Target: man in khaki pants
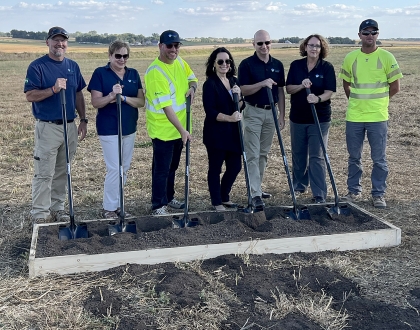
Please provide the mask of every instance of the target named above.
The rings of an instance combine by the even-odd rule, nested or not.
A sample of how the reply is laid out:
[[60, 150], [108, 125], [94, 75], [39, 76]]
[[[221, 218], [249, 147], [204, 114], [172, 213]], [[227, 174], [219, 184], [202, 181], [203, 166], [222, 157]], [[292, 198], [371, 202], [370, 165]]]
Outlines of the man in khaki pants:
[[238, 70], [238, 77], [242, 93], [246, 102], [246, 106], [243, 113], [244, 141], [245, 150], [247, 155], [251, 191], [254, 207], [259, 208], [263, 208], [264, 204], [261, 198], [269, 198], [271, 195], [262, 191], [261, 185], [267, 162], [267, 155], [271, 147], [273, 137], [275, 130], [275, 124], [267, 92], [265, 86], [272, 90], [274, 102], [277, 104], [279, 114], [278, 118], [280, 129], [284, 129], [285, 106], [284, 85], [285, 87], [284, 68], [281, 62], [270, 55], [271, 43], [270, 36], [267, 31], [260, 30], [255, 33], [253, 43], [255, 50], [254, 55], [243, 60], [240, 64]]
[[[64, 57], [67, 49], [68, 34], [62, 27], [53, 27], [49, 31], [46, 43], [49, 49], [48, 54], [32, 62], [28, 68], [24, 88], [27, 101], [32, 102], [32, 111], [36, 120], [35, 131], [34, 166], [34, 175], [32, 183], [32, 205], [31, 216], [33, 224], [54, 221], [69, 221], [69, 216], [64, 211], [64, 205], [66, 197], [67, 169], [60, 92], [64, 88], [66, 96], [69, 151], [70, 159], [74, 156], [77, 145], [77, 135], [83, 140], [87, 132], [87, 120], [85, 116], [85, 104], [82, 90], [86, 85], [77, 63]], [[76, 116], [76, 109], [80, 117], [80, 124], [77, 129], [74, 121]]]

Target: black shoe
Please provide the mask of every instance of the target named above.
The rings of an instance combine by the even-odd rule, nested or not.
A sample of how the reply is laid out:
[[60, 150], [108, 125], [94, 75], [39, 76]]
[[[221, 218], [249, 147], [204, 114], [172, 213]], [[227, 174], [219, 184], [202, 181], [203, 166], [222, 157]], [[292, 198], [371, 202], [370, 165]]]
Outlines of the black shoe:
[[267, 199], [272, 197], [272, 194], [266, 192], [262, 192], [262, 196], [260, 196], [264, 199]]
[[316, 196], [312, 198], [312, 202], [316, 203], [317, 204], [326, 203], [325, 199], [320, 196]]
[[265, 205], [260, 196], [256, 196], [252, 198], [252, 203], [254, 207], [254, 208], [258, 209], [262, 209], [264, 206]]

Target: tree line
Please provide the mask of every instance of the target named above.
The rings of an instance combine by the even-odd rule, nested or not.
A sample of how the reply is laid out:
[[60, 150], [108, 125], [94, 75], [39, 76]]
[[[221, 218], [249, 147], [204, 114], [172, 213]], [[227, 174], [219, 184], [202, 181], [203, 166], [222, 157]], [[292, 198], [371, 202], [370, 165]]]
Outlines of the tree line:
[[[357, 42], [347, 37], [343, 38], [344, 37], [330, 37], [326, 38], [330, 44], [354, 44]], [[304, 38], [296, 37], [289, 37], [287, 38], [282, 38], [277, 41], [280, 43], [286, 43], [299, 44], [303, 39]]]

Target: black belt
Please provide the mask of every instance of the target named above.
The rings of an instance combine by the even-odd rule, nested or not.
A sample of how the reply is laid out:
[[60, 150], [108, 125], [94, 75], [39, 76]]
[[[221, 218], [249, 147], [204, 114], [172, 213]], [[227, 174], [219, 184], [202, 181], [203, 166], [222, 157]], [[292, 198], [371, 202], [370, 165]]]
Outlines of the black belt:
[[265, 105], [255, 104], [255, 105], [253, 104], [252, 106], [263, 109], [267, 110], [271, 110], [271, 105]]
[[[63, 125], [63, 121], [62, 119], [49, 121], [50, 120], [43, 120], [39, 119], [39, 121], [43, 122], [52, 123], [58, 125]], [[72, 120], [67, 120], [67, 123], [71, 123], [74, 122], [74, 119], [70, 119]]]

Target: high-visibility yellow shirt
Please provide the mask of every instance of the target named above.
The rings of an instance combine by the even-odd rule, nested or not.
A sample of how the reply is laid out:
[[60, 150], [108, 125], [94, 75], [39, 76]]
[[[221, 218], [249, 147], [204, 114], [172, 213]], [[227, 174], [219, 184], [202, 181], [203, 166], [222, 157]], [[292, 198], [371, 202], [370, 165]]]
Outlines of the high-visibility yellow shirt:
[[350, 93], [346, 117], [346, 121], [357, 122], [378, 122], [388, 120], [389, 90], [389, 84], [399, 79], [403, 76], [401, 71], [395, 58], [391, 53], [381, 48], [377, 48], [373, 53], [365, 54], [359, 49], [351, 52], [345, 57], [339, 77], [350, 84]]
[[168, 106], [171, 106], [183, 127], [186, 128], [186, 99], [185, 95], [189, 88], [189, 82], [197, 82], [198, 80], [188, 64], [179, 55], [176, 60], [171, 64], [167, 64], [156, 58], [148, 68], [145, 74], [146, 106], [146, 125], [148, 134], [152, 139], [157, 138], [164, 141], [169, 141], [177, 139], [181, 137], [179, 132], [168, 119], [163, 109]]

